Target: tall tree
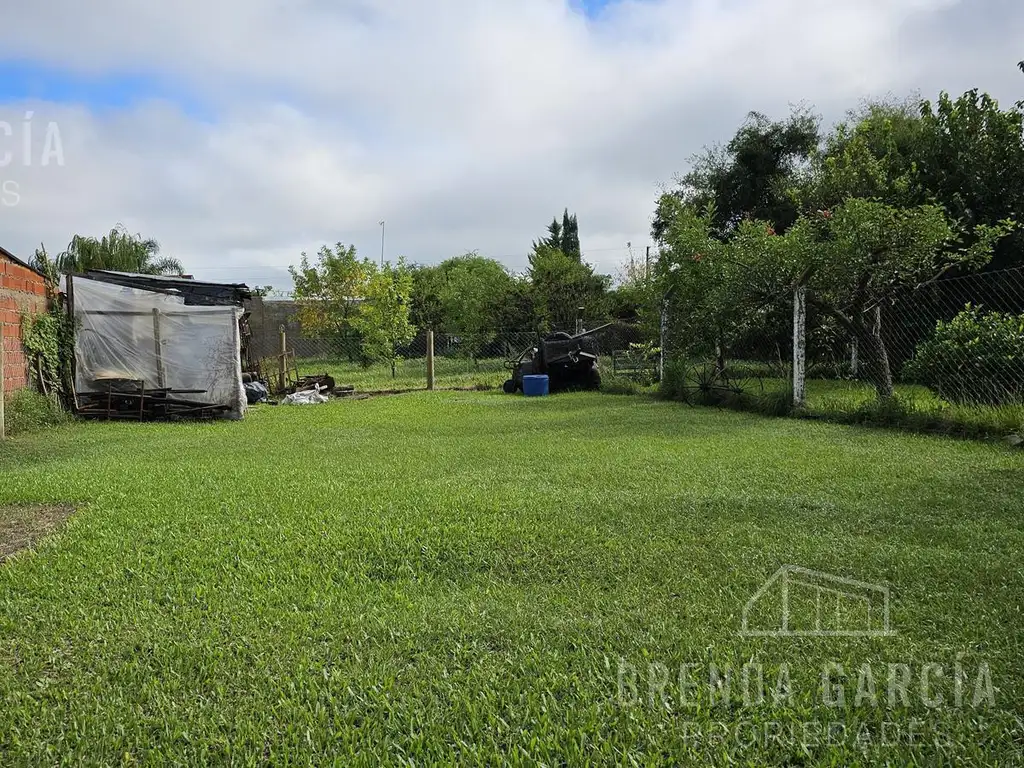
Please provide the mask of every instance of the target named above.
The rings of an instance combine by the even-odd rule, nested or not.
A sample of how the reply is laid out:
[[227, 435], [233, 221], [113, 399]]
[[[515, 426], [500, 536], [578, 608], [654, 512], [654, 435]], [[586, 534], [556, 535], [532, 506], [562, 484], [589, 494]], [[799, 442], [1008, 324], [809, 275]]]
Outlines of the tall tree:
[[547, 227], [548, 236], [533, 242], [533, 249], [536, 250], [544, 247], [561, 249], [563, 241], [563, 232], [562, 225], [556, 216]]
[[413, 282], [410, 309], [410, 321], [419, 328], [444, 331], [444, 324], [442, 295], [446, 278], [440, 265], [424, 265], [414, 264], [409, 267]]
[[[745, 218], [770, 221], [778, 232], [783, 232], [796, 221], [800, 211], [789, 193], [795, 178], [817, 149], [820, 141], [819, 120], [806, 109], [796, 109], [785, 121], [773, 121], [761, 113], [751, 112], [730, 141], [724, 146], [713, 146], [692, 159], [692, 170], [678, 179], [676, 189], [668, 193], [697, 210], [709, 210], [715, 233], [723, 238]], [[659, 240], [669, 223], [655, 214], [652, 228], [654, 237]]]
[[389, 364], [394, 379], [399, 358], [398, 349], [415, 337], [416, 329], [410, 321], [410, 308], [413, 283], [412, 273], [401, 259], [396, 266], [388, 263], [371, 275], [366, 286], [365, 300], [355, 321], [356, 326], [361, 334], [364, 356], [369, 361], [383, 361]]
[[338, 243], [332, 248], [325, 245], [318, 252], [314, 262], [303, 252], [298, 266], [290, 266], [289, 270], [294, 284], [294, 294], [298, 307], [298, 317], [305, 330], [349, 342], [358, 342], [358, 330], [356, 321], [360, 314], [363, 301], [367, 298], [370, 280], [377, 271], [376, 263], [370, 259], [358, 259], [355, 247]]
[[[1022, 100], [1017, 102], [1018, 109], [1024, 110], [1024, 100]], [[1024, 61], [1018, 62], [1018, 67], [1024, 74]]]
[[65, 250], [51, 262], [43, 249], [35, 259], [39, 262], [35, 266], [45, 272], [51, 271], [64, 274], [94, 270], [111, 270], [153, 275], [177, 275], [183, 272], [184, 268], [180, 261], [172, 257], [160, 256], [160, 246], [156, 240], [130, 233], [123, 225], [119, 224], [99, 238], [75, 234]]
[[838, 324], [859, 346], [866, 374], [882, 399], [893, 395], [893, 378], [881, 330], [874, 311], [892, 300], [897, 291], [935, 278], [954, 266], [980, 267], [990, 259], [993, 245], [1011, 229], [1007, 222], [994, 226], [978, 225], [966, 243], [940, 206], [932, 205], [898, 208], [877, 200], [850, 198], [833, 209], [801, 217], [784, 235], [778, 235], [768, 222], [744, 221], [727, 241], [715, 244], [710, 236], [708, 222], [677, 201], [663, 201], [667, 221], [666, 254], [659, 266], [664, 292], [673, 286], [681, 296], [679, 304], [686, 331], [698, 341], [721, 343], [750, 322], [760, 322], [759, 308], [768, 306], [773, 299], [787, 301], [796, 287], [806, 288], [809, 303]]
[[[814, 160], [813, 172], [800, 197], [805, 212], [832, 208], [850, 197], [873, 198], [898, 208], [934, 204], [941, 205], [970, 241], [974, 228], [980, 225], [995, 226], [1007, 218], [1024, 221], [1024, 125], [1019, 108], [1004, 110], [989, 96], [973, 89], [956, 98], [942, 92], [936, 101], [870, 104], [836, 128]], [[998, 243], [990, 269], [999, 269], [1024, 263], [1024, 233], [1018, 232]]]
[[513, 278], [500, 262], [472, 253], [444, 261], [440, 266], [444, 279], [444, 284], [440, 294], [445, 330], [461, 337], [464, 351], [475, 361], [485, 346], [494, 340], [501, 327], [502, 320], [500, 316], [508, 295], [513, 290]]
[[563, 220], [561, 230], [561, 242], [559, 246], [562, 251], [565, 255], [578, 261], [582, 260], [581, 246], [580, 246], [578, 222], [576, 214], [570, 215], [566, 208], [563, 215]]
[[582, 257], [579, 235], [578, 220], [576, 214], [570, 215], [566, 207], [560, 222], [557, 215], [547, 227], [547, 236], [533, 242], [533, 251], [543, 248], [559, 250], [571, 258], [580, 261]]
[[869, 103], [860, 110], [850, 113], [824, 140], [821, 149], [813, 153], [808, 171], [794, 186], [793, 198], [802, 212], [829, 209], [852, 197], [875, 198], [894, 206], [911, 206], [930, 202], [916, 175], [925, 131], [920, 114], [920, 103], [915, 100]]
[[590, 320], [606, 317], [606, 294], [612, 280], [607, 276], [596, 274], [593, 267], [585, 262], [569, 257], [559, 249], [542, 246], [530, 254], [528, 275], [533, 288], [537, 318], [541, 326], [560, 328], [571, 328], [579, 317]]
[[954, 226], [940, 206], [930, 205], [908, 208], [896, 208], [875, 200], [851, 198], [833, 210], [804, 218], [791, 234], [790, 275], [807, 288], [809, 303], [834, 320], [856, 341], [864, 362], [864, 371], [882, 399], [893, 394], [893, 376], [877, 313], [901, 289], [933, 279], [952, 266], [963, 265], [975, 268], [982, 266], [991, 258], [992, 246], [1006, 230], [979, 226], [974, 244], [958, 248]]
[[[921, 117], [924, 130], [919, 154], [915, 159], [919, 186], [969, 231], [980, 225], [994, 226], [1008, 218], [1024, 223], [1024, 117], [1020, 108], [1001, 109], [998, 102], [987, 94], [972, 90], [955, 99], [942, 92], [935, 104], [926, 101], [921, 104]], [[999, 244], [991, 264], [992, 270], [1024, 265], [1024, 232], [1018, 230]]]

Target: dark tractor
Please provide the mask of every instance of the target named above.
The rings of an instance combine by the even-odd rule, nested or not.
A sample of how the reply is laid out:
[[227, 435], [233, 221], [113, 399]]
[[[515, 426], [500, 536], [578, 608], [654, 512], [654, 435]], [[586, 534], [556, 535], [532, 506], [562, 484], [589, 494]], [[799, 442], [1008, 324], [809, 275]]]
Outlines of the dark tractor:
[[507, 361], [506, 366], [511, 372], [511, 377], [503, 385], [504, 392], [511, 394], [523, 390], [523, 376], [536, 374], [541, 375], [546, 374], [549, 378], [549, 391], [556, 392], [571, 390], [597, 390], [600, 386], [601, 378], [598, 366], [599, 345], [593, 334], [609, 326], [605, 325], [575, 336], [562, 332], [552, 333], [542, 338], [537, 344], [522, 351], [518, 356]]

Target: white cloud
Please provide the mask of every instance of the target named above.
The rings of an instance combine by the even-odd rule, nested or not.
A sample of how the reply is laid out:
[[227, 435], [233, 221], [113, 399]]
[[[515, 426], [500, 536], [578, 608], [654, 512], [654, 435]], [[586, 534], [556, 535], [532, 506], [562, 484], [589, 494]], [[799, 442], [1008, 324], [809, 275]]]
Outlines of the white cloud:
[[625, 243], [644, 244], [658, 184], [669, 180], [704, 143], [727, 138], [751, 108], [781, 116], [793, 102], [810, 102], [831, 118], [868, 96], [980, 86], [1008, 102], [1024, 91], [1014, 47], [1024, 36], [1024, 10], [1005, 0], [832, 0], [621, 0], [592, 22], [561, 0], [449, 0], [247, 1], [140, 3], [126, 0], [54, 1], [5, 9], [0, 45], [5, 55], [88, 76], [143, 75], [160, 81], [168, 93], [189, 95], [183, 104], [153, 100], [120, 109], [41, 103], [0, 104], [0, 117], [18, 130], [26, 108], [35, 110], [35, 126], [57, 120], [66, 151], [64, 168], [11, 165], [0, 169], [0, 179], [19, 183], [20, 205], [0, 209], [0, 234], [6, 247], [27, 255], [40, 240], [58, 250], [74, 232], [102, 232], [118, 221], [157, 239], [200, 277], [281, 283], [299, 251], [337, 240], [354, 243], [367, 255], [379, 253], [379, 219], [387, 219], [388, 253], [431, 262], [475, 247], [521, 269], [531, 242], [564, 206], [579, 212], [584, 248], [609, 273], [625, 256]]

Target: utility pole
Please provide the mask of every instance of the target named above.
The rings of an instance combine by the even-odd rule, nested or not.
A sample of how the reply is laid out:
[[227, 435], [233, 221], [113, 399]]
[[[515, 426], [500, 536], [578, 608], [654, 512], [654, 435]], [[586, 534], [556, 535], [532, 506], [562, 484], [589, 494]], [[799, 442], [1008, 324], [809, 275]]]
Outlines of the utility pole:
[[384, 265], [385, 247], [385, 220], [382, 220], [378, 223], [381, 227], [381, 260], [380, 265], [382, 269]]

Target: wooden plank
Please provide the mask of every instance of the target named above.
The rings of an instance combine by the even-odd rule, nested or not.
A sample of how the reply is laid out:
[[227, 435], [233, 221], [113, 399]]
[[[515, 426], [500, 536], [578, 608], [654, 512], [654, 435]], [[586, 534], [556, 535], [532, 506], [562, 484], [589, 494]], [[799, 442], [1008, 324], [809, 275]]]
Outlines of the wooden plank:
[[[141, 310], [82, 310], [78, 314], [89, 316], [138, 317], [144, 317], [149, 316], [150, 312]], [[206, 317], [224, 315], [234, 315], [234, 309], [227, 311], [222, 310], [204, 311], [198, 314], [191, 311], [172, 310], [172, 311], [163, 310], [162, 315], [169, 317], [190, 317], [201, 316]]]
[[154, 340], [157, 368], [158, 387], [164, 388], [166, 383], [162, 351], [160, 320], [160, 310], [153, 307], [152, 311], [154, 331]]

